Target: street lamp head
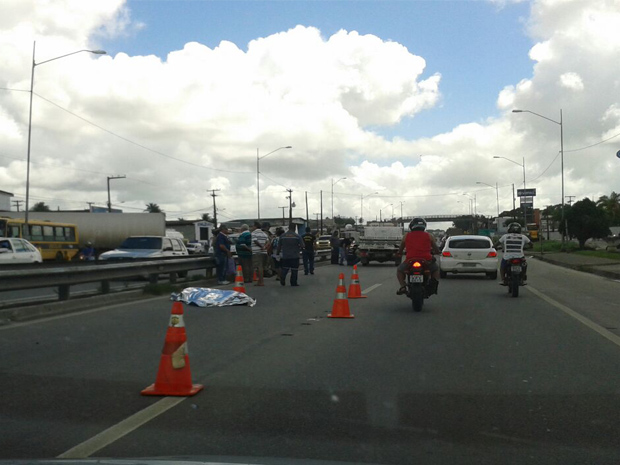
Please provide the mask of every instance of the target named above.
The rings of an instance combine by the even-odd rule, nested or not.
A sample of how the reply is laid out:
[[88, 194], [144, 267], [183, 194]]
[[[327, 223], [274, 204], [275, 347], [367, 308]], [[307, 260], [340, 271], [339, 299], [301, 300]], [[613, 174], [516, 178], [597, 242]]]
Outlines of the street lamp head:
[[106, 55], [107, 53], [106, 51], [102, 50], [89, 50], [89, 52], [94, 54], [101, 55]]
[[514, 113], [519, 113], [524, 112], [523, 110], [515, 109], [511, 111]]
[[498, 159], [503, 157], [497, 156], [493, 156], [494, 159]]
[[293, 147], [291, 146], [287, 146], [283, 148], [287, 149], [291, 149]]

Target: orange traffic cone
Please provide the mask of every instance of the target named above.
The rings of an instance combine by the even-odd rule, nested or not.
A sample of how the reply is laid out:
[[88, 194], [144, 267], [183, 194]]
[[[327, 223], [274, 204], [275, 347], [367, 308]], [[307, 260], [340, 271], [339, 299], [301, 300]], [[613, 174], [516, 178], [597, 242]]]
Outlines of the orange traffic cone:
[[165, 340], [155, 383], [141, 391], [141, 395], [172, 396], [191, 396], [203, 389], [204, 385], [192, 384], [189, 362], [189, 357], [187, 353], [187, 340], [183, 316], [183, 303], [175, 302], [172, 309], [170, 321]]
[[237, 266], [237, 268], [235, 280], [235, 285], [233, 289], [233, 291], [245, 293], [244, 280], [241, 266]]
[[351, 283], [349, 287], [348, 296], [349, 299], [363, 298], [367, 298], [367, 296], [361, 294], [361, 287], [359, 281], [359, 277], [357, 271], [357, 265], [354, 265], [353, 272], [351, 279]]
[[257, 282], [258, 280], [258, 276], [257, 271], [258, 270], [254, 269], [253, 280], [253, 282]]
[[327, 315], [330, 318], [354, 318], [354, 315], [350, 314], [349, 304], [346, 295], [346, 288], [344, 284], [344, 274], [340, 272], [339, 277], [339, 282], [338, 286], [336, 290], [336, 297], [333, 304], [332, 313]]

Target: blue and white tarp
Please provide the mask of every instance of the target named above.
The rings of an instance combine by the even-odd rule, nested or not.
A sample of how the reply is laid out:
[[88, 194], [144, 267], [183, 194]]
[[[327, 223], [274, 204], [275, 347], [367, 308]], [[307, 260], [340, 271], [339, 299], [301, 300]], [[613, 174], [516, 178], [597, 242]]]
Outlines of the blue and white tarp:
[[178, 301], [191, 305], [202, 307], [218, 307], [240, 305], [247, 305], [251, 307], [255, 305], [257, 301], [243, 293], [234, 291], [206, 288], [186, 288], [180, 293], [171, 293], [171, 300]]

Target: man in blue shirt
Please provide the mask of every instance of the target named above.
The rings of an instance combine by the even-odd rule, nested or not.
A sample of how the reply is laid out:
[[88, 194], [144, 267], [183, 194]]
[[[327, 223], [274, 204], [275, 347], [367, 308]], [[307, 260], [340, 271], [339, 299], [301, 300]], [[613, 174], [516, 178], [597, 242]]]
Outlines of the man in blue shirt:
[[230, 250], [231, 245], [228, 239], [228, 229], [225, 225], [221, 225], [220, 229], [215, 241], [214, 250], [214, 254], [216, 265], [218, 284], [223, 285], [229, 284], [230, 282], [226, 280], [228, 260], [232, 258], [232, 254]]
[[291, 286], [298, 286], [297, 280], [298, 278], [299, 258], [300, 252], [304, 247], [304, 243], [301, 237], [295, 231], [295, 224], [290, 224], [288, 231], [281, 236], [280, 237], [278, 245], [278, 253], [281, 254], [281, 277], [280, 282], [283, 287], [286, 283], [286, 277], [290, 269], [291, 273], [291, 277], [290, 282]]

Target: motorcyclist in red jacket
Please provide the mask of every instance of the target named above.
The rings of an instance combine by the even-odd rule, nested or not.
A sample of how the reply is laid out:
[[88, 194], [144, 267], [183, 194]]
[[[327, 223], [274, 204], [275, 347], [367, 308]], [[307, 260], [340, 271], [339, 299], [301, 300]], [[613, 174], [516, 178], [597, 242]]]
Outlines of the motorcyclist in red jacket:
[[433, 292], [436, 293], [439, 276], [439, 267], [431, 255], [440, 253], [433, 235], [425, 231], [427, 224], [423, 218], [414, 218], [409, 225], [410, 231], [403, 238], [399, 247], [398, 256], [402, 256], [403, 250], [406, 249], [406, 255], [405, 260], [398, 266], [397, 275], [400, 287], [396, 294], [401, 295], [407, 293], [407, 288], [405, 280], [406, 274], [408, 267], [408, 260], [413, 259], [423, 259], [430, 262], [431, 280]]

